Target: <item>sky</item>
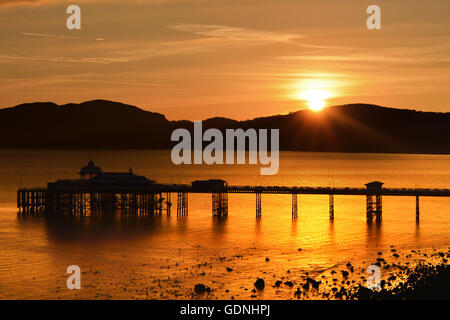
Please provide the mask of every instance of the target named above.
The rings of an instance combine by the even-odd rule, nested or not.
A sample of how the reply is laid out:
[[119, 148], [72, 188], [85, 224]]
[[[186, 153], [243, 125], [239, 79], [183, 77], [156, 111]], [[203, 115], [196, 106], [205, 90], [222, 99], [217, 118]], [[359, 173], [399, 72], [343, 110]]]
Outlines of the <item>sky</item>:
[[[60, 104], [98, 99], [106, 99], [131, 104], [147, 110], [163, 113], [170, 120], [186, 119], [199, 120], [219, 116], [242, 120], [261, 116], [291, 112], [311, 107], [311, 95], [327, 106], [351, 103], [370, 103], [391, 107], [443, 112], [450, 112], [450, 0], [371, 0], [315, 0], [80, 0], [76, 1], [36, 0], [0, 0], [0, 107], [10, 107], [24, 102], [51, 101]], [[81, 30], [68, 30], [66, 26], [66, 7], [76, 3], [81, 9]], [[368, 30], [366, 8], [373, 3], [381, 8], [381, 30]]]

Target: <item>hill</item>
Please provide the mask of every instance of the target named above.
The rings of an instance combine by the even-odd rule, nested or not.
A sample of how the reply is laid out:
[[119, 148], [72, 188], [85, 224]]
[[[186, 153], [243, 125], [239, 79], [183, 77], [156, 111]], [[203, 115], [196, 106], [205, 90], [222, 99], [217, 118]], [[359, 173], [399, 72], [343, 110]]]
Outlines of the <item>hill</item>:
[[[339, 152], [434, 153], [450, 154], [450, 113], [422, 112], [411, 110], [389, 108], [365, 104], [353, 104], [330, 107], [319, 113], [303, 110], [285, 115], [277, 115], [242, 121], [223, 118], [214, 118], [203, 121], [203, 128], [217, 128], [221, 130], [237, 128], [276, 128], [280, 129], [280, 150]], [[171, 132], [177, 128], [186, 128], [192, 130], [193, 125], [192, 121], [168, 121], [163, 114], [146, 111], [130, 105], [104, 100], [95, 100], [77, 104], [56, 105], [50, 102], [43, 102], [23, 104], [10, 108], [0, 109], [0, 148], [137, 148], [160, 149], [171, 148], [173, 144], [170, 140]]]

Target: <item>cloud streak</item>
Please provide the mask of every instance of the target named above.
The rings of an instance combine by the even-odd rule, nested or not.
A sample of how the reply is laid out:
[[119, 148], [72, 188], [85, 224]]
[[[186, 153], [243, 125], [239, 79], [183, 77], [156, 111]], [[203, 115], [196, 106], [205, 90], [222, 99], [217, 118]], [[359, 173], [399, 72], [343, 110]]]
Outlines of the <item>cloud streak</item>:
[[[26, 5], [40, 5], [53, 2], [61, 2], [61, 0], [0, 0], [0, 6], [5, 6]], [[169, 1], [170, 0], [144, 0], [146, 1], [140, 0], [127, 0], [139, 3], [147, 2], [150, 3], [154, 3], [158, 4]], [[119, 0], [95, 0], [98, 2], [108, 2], [117, 1]], [[94, 2], [94, 0], [77, 0], [77, 2]], [[67, 4], [71, 4], [71, 2], [67, 0], [65, 1]]]
[[64, 57], [58, 57], [36, 56], [20, 56], [4, 55], [0, 55], [0, 61], [5, 60], [29, 61], [42, 61], [51, 62], [74, 63], [86, 63], [107, 64], [112, 63], [129, 62], [129, 60], [122, 58], [115, 58], [93, 57], [84, 58]]
[[208, 37], [225, 39], [239, 41], [256, 41], [279, 42], [287, 42], [291, 40], [302, 38], [302, 36], [297, 34], [285, 33], [269, 31], [263, 31], [241, 28], [219, 25], [184, 24], [179, 24], [177, 25], [173, 25], [169, 27], [171, 29], [191, 33]]
[[26, 36], [37, 37], [53, 38], [70, 39], [79, 39], [79, 37], [73, 36], [67, 36], [51, 34], [36, 33], [22, 32], [22, 35]]

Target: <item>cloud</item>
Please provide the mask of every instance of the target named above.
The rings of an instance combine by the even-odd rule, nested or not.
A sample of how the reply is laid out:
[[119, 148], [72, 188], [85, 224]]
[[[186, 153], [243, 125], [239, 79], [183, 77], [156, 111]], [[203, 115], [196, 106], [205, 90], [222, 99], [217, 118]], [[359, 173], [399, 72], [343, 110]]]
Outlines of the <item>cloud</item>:
[[22, 35], [26, 36], [39, 37], [55, 38], [72, 39], [79, 39], [79, 37], [73, 36], [67, 36], [51, 34], [32, 33], [27, 32], [22, 32]]
[[[61, 2], [61, 0], [0, 0], [0, 6], [4, 6], [23, 5], [39, 5], [51, 2]], [[158, 4], [169, 1], [170, 0], [131, 0], [138, 3], [154, 3]], [[98, 2], [102, 1], [104, 2], [119, 1], [117, 0], [96, 0]], [[94, 0], [77, 0], [77, 2], [81, 2], [94, 1]], [[70, 4], [70, 0], [66, 0], [67, 3]]]
[[380, 55], [359, 54], [345, 55], [313, 55], [291, 56], [284, 56], [276, 57], [276, 59], [285, 60], [314, 61], [346, 62], [367, 62], [380, 63], [405, 64], [409, 64], [418, 65], [424, 63], [446, 63], [450, 62], [450, 59], [446, 57], [431, 57], [415, 56], [410, 52], [409, 57], [401, 56], [388, 56], [383, 53], [378, 54]]
[[[136, 87], [136, 86], [145, 87], [157, 87], [163, 85], [156, 81], [120, 80], [113, 80], [98, 78], [102, 76], [95, 73], [79, 73], [81, 74], [67, 75], [61, 75], [27, 78], [0, 78], [1, 90], [8, 90], [13, 89], [42, 86], [49, 86], [58, 85], [66, 83], [92, 83], [112, 85]], [[121, 75], [115, 75], [114, 78], [121, 78]]]
[[129, 62], [129, 60], [121, 58], [116, 58], [94, 57], [81, 58], [67, 57], [63, 57], [29, 56], [18, 56], [4, 55], [0, 55], [0, 60], [8, 60], [31, 61], [39, 61], [54, 62], [77, 63], [89, 63], [106, 64], [122, 62]]
[[240, 41], [257, 41], [280, 42], [285, 42], [303, 37], [297, 34], [267, 31], [263, 31], [219, 25], [182, 24], [169, 26], [169, 28], [175, 30], [192, 33], [209, 37]]
[[56, 2], [56, 0], [0, 0], [0, 6], [5, 6], [24, 5], [39, 5], [48, 2]]
[[6, 5], [23, 4], [33, 4], [41, 2], [43, 0], [0, 0], [0, 5]]

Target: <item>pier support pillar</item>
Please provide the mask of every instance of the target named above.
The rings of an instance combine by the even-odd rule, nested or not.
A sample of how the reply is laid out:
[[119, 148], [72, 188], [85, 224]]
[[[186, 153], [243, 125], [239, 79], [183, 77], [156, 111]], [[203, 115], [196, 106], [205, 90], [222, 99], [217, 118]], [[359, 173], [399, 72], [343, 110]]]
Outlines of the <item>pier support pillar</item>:
[[372, 222], [375, 215], [377, 222], [381, 222], [382, 218], [382, 195], [380, 194], [375, 195], [371, 194], [367, 194], [366, 198], [367, 208], [367, 220], [368, 222]]
[[417, 194], [416, 199], [416, 221], [418, 222], [420, 218], [420, 210], [419, 201], [419, 197]]
[[374, 210], [374, 206], [373, 195], [367, 194], [366, 197], [366, 217], [368, 222], [372, 222], [373, 218]]
[[382, 198], [381, 194], [377, 194], [376, 197], [376, 220], [377, 222], [381, 222], [382, 216]]
[[331, 194], [329, 196], [329, 218], [330, 220], [334, 220], [334, 196], [335, 195]]
[[292, 196], [292, 219], [296, 219], [298, 215], [298, 211], [297, 198], [297, 194], [293, 193]]
[[177, 215], [178, 217], [187, 216], [188, 214], [188, 193], [186, 192], [178, 192], [177, 199]]
[[166, 207], [166, 211], [167, 215], [170, 215], [171, 211], [171, 204], [172, 206], [171, 199], [171, 193], [169, 192], [166, 193], [165, 203]]
[[213, 216], [217, 216], [221, 217], [229, 215], [228, 214], [228, 193], [224, 192], [226, 193], [212, 193], [212, 212]]
[[378, 181], [375, 181], [365, 184], [366, 188], [367, 210], [367, 221], [372, 223], [374, 215], [376, 215], [376, 221], [381, 223], [382, 213], [382, 193], [383, 189], [382, 187], [383, 183]]
[[261, 217], [261, 193], [256, 193], [256, 216], [257, 218]]

